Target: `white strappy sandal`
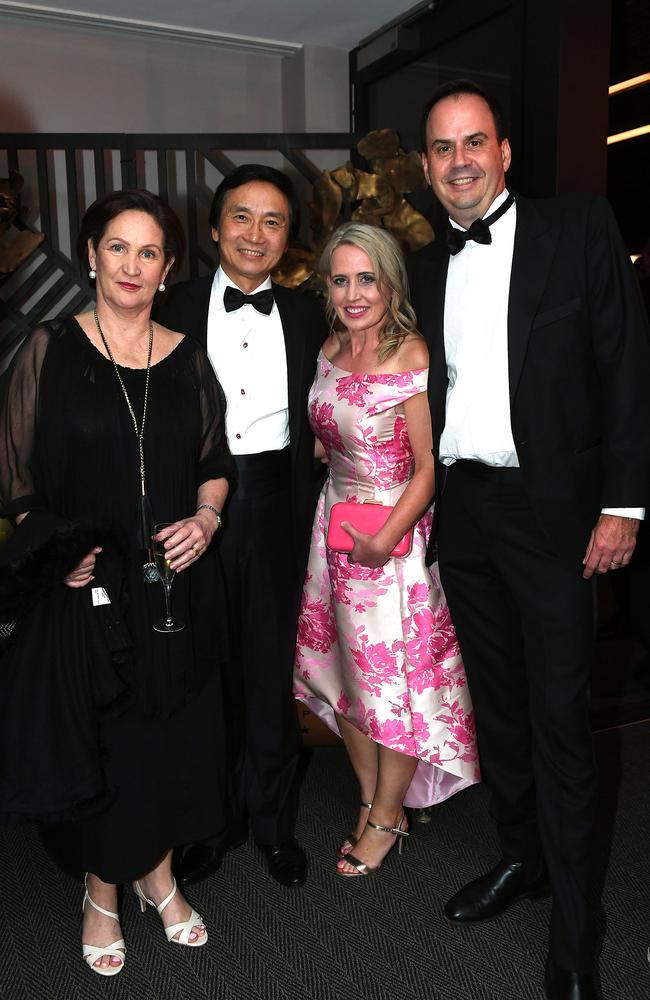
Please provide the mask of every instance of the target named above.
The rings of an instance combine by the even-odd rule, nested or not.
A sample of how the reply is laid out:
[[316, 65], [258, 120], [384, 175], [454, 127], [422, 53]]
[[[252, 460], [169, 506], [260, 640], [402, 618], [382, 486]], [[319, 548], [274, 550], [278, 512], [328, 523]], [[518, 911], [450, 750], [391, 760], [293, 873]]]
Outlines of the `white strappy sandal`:
[[[82, 956], [92, 971], [103, 976], [113, 976], [121, 972], [124, 967], [126, 948], [124, 940], [120, 938], [111, 944], [104, 946], [98, 946], [82, 943]], [[84, 880], [85, 892], [82, 907], [84, 913], [86, 901], [98, 912], [119, 922], [118, 914], [107, 910], [97, 904], [89, 894], [87, 887], [87, 873]], [[93, 964], [105, 955], [121, 959], [121, 965], [101, 967]]]
[[[194, 941], [189, 940], [189, 936], [197, 925], [203, 925], [203, 919], [193, 908], [187, 920], [164, 927], [167, 940], [173, 943], [190, 947], [199, 947], [204, 945], [208, 938], [207, 930], [202, 936], [198, 936]], [[171, 891], [159, 905], [145, 896], [138, 881], [134, 882], [134, 889], [140, 903], [141, 910], [144, 914], [147, 905], [154, 907], [161, 916], [164, 910], [174, 897], [177, 891], [177, 883], [173, 877]], [[179, 937], [174, 937], [180, 931]]]

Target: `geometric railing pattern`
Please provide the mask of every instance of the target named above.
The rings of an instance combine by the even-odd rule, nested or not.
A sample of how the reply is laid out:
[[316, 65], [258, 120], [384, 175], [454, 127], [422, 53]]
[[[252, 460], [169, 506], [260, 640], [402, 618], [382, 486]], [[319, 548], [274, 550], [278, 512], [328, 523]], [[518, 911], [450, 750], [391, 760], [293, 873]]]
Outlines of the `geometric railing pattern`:
[[188, 246], [187, 258], [178, 277], [192, 277], [209, 272], [215, 264], [208, 224], [209, 207], [216, 186], [236, 165], [251, 161], [267, 163], [291, 174], [303, 204], [308, 203], [312, 184], [323, 168], [333, 168], [350, 158], [359, 137], [348, 133], [290, 134], [285, 133], [196, 135], [174, 134], [139, 135], [127, 134], [5, 134], [0, 142], [0, 177], [8, 177], [10, 169], [18, 170], [26, 180], [21, 194], [21, 216], [16, 226], [45, 234], [45, 240], [15, 272], [0, 281], [0, 371], [4, 368], [27, 332], [40, 322], [64, 312], [77, 312], [93, 303], [92, 291], [73, 251], [81, 217], [88, 205], [108, 191], [129, 187], [144, 187], [167, 199], [184, 224]]

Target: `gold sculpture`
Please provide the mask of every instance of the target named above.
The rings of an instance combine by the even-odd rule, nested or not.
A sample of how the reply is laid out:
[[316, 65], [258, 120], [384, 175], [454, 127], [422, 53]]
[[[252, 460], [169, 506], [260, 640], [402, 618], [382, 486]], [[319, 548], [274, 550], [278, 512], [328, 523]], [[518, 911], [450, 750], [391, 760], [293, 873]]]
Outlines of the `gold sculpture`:
[[18, 230], [12, 225], [19, 214], [19, 195], [24, 183], [23, 177], [16, 171], [12, 170], [9, 177], [0, 179], [0, 277], [13, 273], [45, 239], [44, 234]]
[[273, 275], [274, 280], [288, 287], [316, 285], [315, 272], [322, 247], [339, 224], [350, 219], [386, 228], [397, 238], [405, 252], [412, 252], [432, 242], [435, 233], [427, 219], [406, 201], [405, 194], [425, 191], [427, 187], [419, 154], [414, 151], [406, 153], [401, 149], [398, 133], [389, 129], [382, 129], [370, 133], [357, 143], [357, 151], [371, 164], [372, 172], [361, 170], [349, 161], [334, 170], [325, 170], [314, 184], [312, 200], [309, 206], [309, 220], [312, 238], [312, 247], [294, 244], [290, 246]]
[[[9, 178], [0, 178], [0, 278], [12, 274], [44, 240], [44, 234], [16, 230], [13, 224], [19, 213], [19, 193], [24, 183], [23, 177], [16, 171], [11, 170]], [[0, 546], [6, 541], [12, 531], [10, 521], [0, 519]], [[0, 628], [3, 620], [0, 612]]]

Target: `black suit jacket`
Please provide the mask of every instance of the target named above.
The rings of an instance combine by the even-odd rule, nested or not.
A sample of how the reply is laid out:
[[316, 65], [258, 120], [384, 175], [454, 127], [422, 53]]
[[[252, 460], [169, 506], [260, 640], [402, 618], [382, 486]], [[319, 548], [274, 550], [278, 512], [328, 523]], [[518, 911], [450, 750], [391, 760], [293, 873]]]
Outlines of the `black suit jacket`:
[[[647, 506], [650, 481], [650, 341], [635, 276], [608, 203], [601, 197], [573, 195], [538, 201], [516, 197], [517, 217], [507, 319], [511, 424], [517, 453], [532, 506], [557, 556], [573, 566], [582, 559], [591, 530], [602, 507]], [[415, 255], [409, 263], [413, 305], [430, 350], [429, 394], [435, 443], [444, 429], [447, 382], [443, 321], [449, 252], [441, 240]], [[438, 496], [444, 488], [445, 468], [436, 462]]]
[[[285, 343], [288, 381], [288, 399], [291, 469], [291, 495], [295, 550], [297, 569], [302, 572], [306, 564], [314, 507], [314, 438], [308, 420], [307, 405], [308, 393], [314, 378], [317, 354], [326, 334], [323, 310], [315, 296], [273, 284], [274, 295], [281, 319]], [[156, 319], [169, 328], [190, 335], [207, 348], [207, 323], [213, 275], [176, 284], [170, 289], [163, 304], [156, 312]]]

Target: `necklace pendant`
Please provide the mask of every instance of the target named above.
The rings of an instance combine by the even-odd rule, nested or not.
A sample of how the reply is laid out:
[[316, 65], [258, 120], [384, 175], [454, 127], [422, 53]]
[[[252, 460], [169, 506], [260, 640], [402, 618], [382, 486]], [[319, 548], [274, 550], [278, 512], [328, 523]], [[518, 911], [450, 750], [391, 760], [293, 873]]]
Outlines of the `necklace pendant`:
[[142, 567], [144, 582], [151, 584], [159, 582], [160, 578], [159, 572], [154, 562], [145, 562]]

